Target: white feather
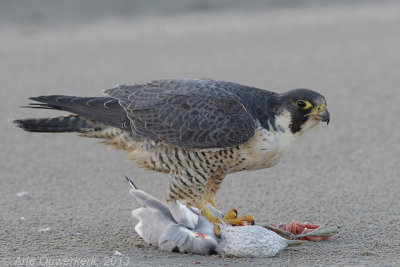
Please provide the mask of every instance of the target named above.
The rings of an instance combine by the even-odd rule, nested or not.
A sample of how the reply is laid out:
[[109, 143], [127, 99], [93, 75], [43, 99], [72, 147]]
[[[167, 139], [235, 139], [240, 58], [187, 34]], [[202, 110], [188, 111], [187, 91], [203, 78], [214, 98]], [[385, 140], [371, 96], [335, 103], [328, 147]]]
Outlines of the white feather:
[[[195, 210], [189, 209], [178, 201], [170, 203], [167, 205], [143, 191], [135, 189], [131, 189], [130, 194], [143, 206], [132, 211], [132, 215], [139, 220], [135, 228], [136, 231], [146, 242], [158, 247], [164, 251], [178, 251], [184, 253], [192, 253], [206, 255], [214, 253], [233, 255], [239, 257], [269, 257], [274, 256], [288, 246], [288, 241], [275, 233], [260, 226], [234, 226], [220, 224], [221, 237], [218, 239], [214, 232], [214, 226], [206, 219]], [[212, 213], [221, 218], [222, 213], [210, 206]]]
[[[192, 230], [177, 223], [171, 213], [168, 206], [143, 191], [135, 189], [131, 189], [130, 194], [144, 206], [132, 211], [132, 216], [140, 220], [134, 229], [146, 242], [158, 247], [164, 251], [172, 251], [177, 248], [181, 253], [193, 253], [205, 255], [211, 254], [217, 246], [216, 236], [213, 232], [213, 225], [204, 218], [201, 218], [193, 212], [188, 209], [176, 209], [176, 211], [182, 210], [184, 211], [181, 215], [177, 214], [179, 216], [187, 215], [191, 212], [190, 217], [197, 216], [196, 228]], [[187, 221], [192, 220], [189, 217]], [[158, 202], [157, 204], [154, 200]]]
[[179, 201], [168, 202], [168, 206], [171, 213], [176, 222], [180, 225], [190, 229], [195, 229], [197, 225], [198, 221], [198, 215], [196, 214], [186, 206], [184, 205]]
[[221, 240], [216, 250], [220, 254], [233, 255], [237, 257], [270, 257], [274, 256], [288, 246], [287, 240], [283, 238], [274, 232], [268, 230], [260, 226], [255, 225], [247, 226], [239, 226], [221, 225], [220, 228], [221, 236]]

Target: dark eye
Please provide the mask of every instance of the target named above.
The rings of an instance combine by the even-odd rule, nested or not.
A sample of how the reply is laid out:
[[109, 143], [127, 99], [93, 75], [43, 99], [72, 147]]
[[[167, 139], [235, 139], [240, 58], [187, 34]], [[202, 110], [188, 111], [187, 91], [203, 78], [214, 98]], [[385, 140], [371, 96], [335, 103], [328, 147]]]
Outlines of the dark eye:
[[305, 102], [301, 100], [299, 100], [296, 102], [297, 106], [299, 106], [301, 108], [305, 108], [307, 106]]
[[311, 107], [312, 107], [312, 105], [309, 101], [305, 100], [298, 100], [297, 102], [296, 100], [296, 104], [299, 108], [303, 109], [307, 109]]

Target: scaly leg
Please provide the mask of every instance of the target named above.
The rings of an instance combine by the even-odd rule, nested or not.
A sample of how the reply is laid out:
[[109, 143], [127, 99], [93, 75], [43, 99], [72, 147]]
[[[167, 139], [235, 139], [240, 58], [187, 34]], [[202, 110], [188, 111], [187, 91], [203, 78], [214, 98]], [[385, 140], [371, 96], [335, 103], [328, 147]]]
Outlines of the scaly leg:
[[254, 224], [254, 218], [252, 215], [248, 215], [239, 217], [237, 217], [237, 210], [235, 209], [230, 210], [222, 219], [217, 218], [213, 216], [211, 212], [207, 206], [207, 203], [209, 203], [216, 209], [218, 209], [215, 200], [215, 195], [219, 188], [224, 176], [213, 176], [207, 182], [203, 197], [204, 200], [200, 207], [202, 211], [202, 215], [207, 218], [210, 222], [214, 224], [214, 229], [219, 236], [219, 229], [216, 224], [223, 223], [227, 223], [233, 225]]
[[206, 203], [210, 203], [213, 207], [217, 209], [217, 207], [215, 201], [215, 195], [218, 190], [223, 179], [224, 178], [219, 176], [215, 176], [208, 179], [203, 196], [204, 200]]
[[[226, 213], [224, 217], [222, 218], [224, 222], [226, 222], [232, 225], [242, 225], [244, 221], [253, 225], [254, 225], [254, 217], [251, 215], [247, 215], [239, 217], [237, 217], [238, 212], [237, 211], [234, 207], [233, 209]], [[215, 195], [211, 194], [209, 199], [208, 199], [204, 202], [209, 203], [214, 207], [214, 208], [218, 210], [215, 200], [214, 196]]]
[[213, 224], [215, 233], [218, 236], [220, 236], [220, 231], [218, 225], [219, 224], [224, 222], [222, 220], [217, 218], [212, 214], [207, 205], [205, 202], [202, 202], [202, 203], [199, 207], [200, 210], [202, 215], [203, 216], [210, 222]]
[[254, 225], [254, 218], [252, 215], [248, 215], [240, 217], [237, 217], [237, 213], [236, 209], [233, 209], [227, 213], [224, 217], [220, 219], [215, 217], [210, 210], [205, 202], [203, 202], [200, 206], [201, 214], [209, 221], [213, 224], [214, 228], [214, 230], [217, 236], [220, 236], [220, 231], [218, 225], [218, 224], [225, 223], [236, 226], [248, 224]]

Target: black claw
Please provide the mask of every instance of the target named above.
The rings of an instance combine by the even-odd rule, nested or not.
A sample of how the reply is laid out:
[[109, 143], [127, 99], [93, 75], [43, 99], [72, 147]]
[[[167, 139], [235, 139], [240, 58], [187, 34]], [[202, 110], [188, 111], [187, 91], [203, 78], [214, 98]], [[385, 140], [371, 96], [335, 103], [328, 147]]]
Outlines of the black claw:
[[133, 181], [126, 176], [125, 177], [130, 184], [134, 189], [137, 189], [136, 185], [133, 183]]
[[238, 213], [237, 209], [233, 208], [234, 213], [235, 211], [235, 213], [237, 217]]
[[251, 220], [250, 224], [253, 225], [255, 225], [255, 220]]

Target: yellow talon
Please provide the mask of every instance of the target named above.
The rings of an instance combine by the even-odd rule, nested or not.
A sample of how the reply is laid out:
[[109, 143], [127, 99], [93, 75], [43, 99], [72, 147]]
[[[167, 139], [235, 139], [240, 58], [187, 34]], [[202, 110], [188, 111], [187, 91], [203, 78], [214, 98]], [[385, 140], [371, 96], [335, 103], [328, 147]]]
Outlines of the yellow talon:
[[213, 224], [215, 233], [219, 238], [220, 234], [220, 231], [218, 225], [219, 224], [223, 222], [219, 219], [213, 216], [213, 215], [207, 206], [207, 204], [203, 203], [200, 206], [201, 213], [207, 220]]
[[213, 223], [214, 229], [214, 231], [217, 237], [220, 237], [220, 230], [217, 224]]
[[[218, 226], [218, 224], [225, 222], [231, 225], [243, 225], [243, 222], [247, 222], [249, 224], [254, 225], [254, 217], [251, 215], [247, 215], [239, 217], [237, 217], [237, 210], [235, 209], [230, 210], [222, 219], [216, 218], [211, 212], [208, 207], [206, 203], [202, 203], [200, 206], [201, 213], [207, 220], [213, 224], [214, 228], [214, 230], [217, 236], [220, 236], [220, 230]], [[211, 202], [210, 200], [210, 203], [214, 206]]]
[[213, 215], [209, 209], [208, 209], [207, 205], [203, 204], [200, 208], [202, 216], [203, 216], [209, 221], [212, 223], [221, 223], [221, 220], [213, 216]]
[[225, 220], [233, 219], [237, 218], [237, 210], [235, 209], [230, 210], [223, 218], [225, 222]]
[[226, 213], [227, 214], [223, 217], [223, 221], [229, 223], [227, 224], [235, 225], [239, 225], [243, 224], [244, 221], [250, 224], [254, 225], [254, 217], [251, 215], [247, 215], [239, 217], [237, 217], [238, 212], [237, 211], [235, 208]]
[[[212, 214], [210, 210], [214, 208], [219, 211], [216, 204], [215, 199], [215, 195], [218, 190], [220, 186], [220, 183], [224, 177], [215, 176], [210, 178], [207, 183], [204, 192], [201, 202], [196, 203], [200, 205], [198, 207], [204, 217], [213, 224], [215, 232], [219, 237], [220, 233], [220, 230], [218, 226], [220, 223], [229, 224], [235, 226], [241, 226], [250, 224], [254, 226], [254, 216], [250, 215], [243, 216], [238, 218], [237, 214], [238, 214], [237, 210], [233, 209], [228, 212], [221, 218], [220, 211], [217, 218]], [[210, 203], [213, 207], [213, 208], [209, 206]]]
[[240, 217], [229, 219], [224, 217], [224, 219], [223, 220], [229, 224], [234, 225], [243, 225], [243, 222], [246, 222], [252, 225], [254, 225], [255, 221], [254, 222], [254, 217], [251, 215], [245, 215]]

